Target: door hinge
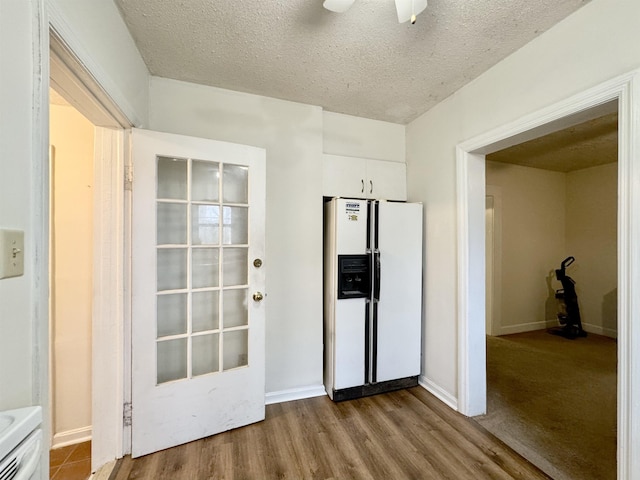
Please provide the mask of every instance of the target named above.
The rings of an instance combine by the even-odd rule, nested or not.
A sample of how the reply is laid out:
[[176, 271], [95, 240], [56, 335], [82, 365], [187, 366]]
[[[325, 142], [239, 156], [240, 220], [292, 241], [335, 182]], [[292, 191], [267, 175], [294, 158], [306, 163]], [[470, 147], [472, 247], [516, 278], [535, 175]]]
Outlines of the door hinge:
[[133, 166], [131, 165], [125, 165], [124, 176], [124, 189], [127, 191], [132, 191], [133, 175]]
[[131, 426], [132, 422], [132, 403], [130, 402], [125, 402], [123, 405], [123, 423], [124, 427]]

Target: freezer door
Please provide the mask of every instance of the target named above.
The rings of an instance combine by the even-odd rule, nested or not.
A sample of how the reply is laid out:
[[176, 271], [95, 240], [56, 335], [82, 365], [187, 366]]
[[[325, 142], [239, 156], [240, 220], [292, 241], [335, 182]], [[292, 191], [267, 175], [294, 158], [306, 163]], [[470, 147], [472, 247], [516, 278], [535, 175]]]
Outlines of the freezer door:
[[363, 385], [365, 381], [365, 357], [366, 353], [365, 338], [365, 313], [368, 308], [368, 302], [365, 298], [337, 300], [336, 305], [336, 314], [334, 344], [334, 358], [335, 364], [333, 389], [338, 390]]
[[[365, 383], [365, 369], [366, 343], [365, 319], [368, 308], [368, 298], [346, 295], [338, 296], [340, 269], [338, 259], [347, 256], [358, 258], [366, 254], [367, 230], [367, 201], [337, 198], [331, 200], [325, 208], [326, 233], [325, 244], [325, 385], [329, 394], [336, 390], [359, 386]], [[362, 279], [362, 284], [369, 285], [369, 279]]]
[[379, 300], [377, 304], [377, 320], [374, 325], [377, 340], [374, 352], [376, 381], [381, 382], [420, 374], [421, 338], [422, 258], [422, 204], [386, 202], [382, 201], [377, 205], [378, 215], [377, 249], [379, 253]]
[[336, 202], [334, 211], [336, 230], [335, 238], [336, 248], [335, 254], [340, 255], [344, 255], [365, 254], [367, 246], [367, 208], [368, 202], [364, 200], [338, 198], [331, 201]]

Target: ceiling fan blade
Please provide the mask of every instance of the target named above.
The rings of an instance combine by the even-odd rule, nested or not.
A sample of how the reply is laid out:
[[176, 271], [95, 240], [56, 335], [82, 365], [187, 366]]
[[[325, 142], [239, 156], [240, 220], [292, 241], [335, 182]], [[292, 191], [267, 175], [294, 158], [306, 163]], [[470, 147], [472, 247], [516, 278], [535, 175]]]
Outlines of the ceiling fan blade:
[[323, 7], [328, 10], [335, 12], [340, 13], [347, 11], [353, 4], [356, 0], [324, 0]]
[[403, 23], [411, 20], [412, 15], [417, 15], [423, 11], [424, 11], [427, 6], [427, 0], [395, 0], [396, 7], [398, 18], [399, 23]]

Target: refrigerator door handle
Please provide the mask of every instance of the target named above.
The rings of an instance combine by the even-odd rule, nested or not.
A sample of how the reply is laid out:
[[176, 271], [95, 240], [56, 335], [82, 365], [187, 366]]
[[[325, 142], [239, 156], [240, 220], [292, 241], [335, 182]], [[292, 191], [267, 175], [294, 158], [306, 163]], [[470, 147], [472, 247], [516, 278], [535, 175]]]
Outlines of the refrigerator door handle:
[[374, 277], [373, 296], [374, 300], [379, 301], [380, 299], [380, 291], [381, 273], [381, 269], [380, 254], [379, 250], [375, 250], [373, 255], [374, 267]]

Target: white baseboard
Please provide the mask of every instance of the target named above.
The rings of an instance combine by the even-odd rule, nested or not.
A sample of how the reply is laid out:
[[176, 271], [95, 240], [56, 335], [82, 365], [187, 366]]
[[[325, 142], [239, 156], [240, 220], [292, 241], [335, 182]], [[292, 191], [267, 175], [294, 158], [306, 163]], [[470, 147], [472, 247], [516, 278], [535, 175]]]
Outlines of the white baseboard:
[[453, 396], [448, 392], [436, 384], [431, 380], [426, 377], [421, 375], [419, 378], [419, 385], [426, 389], [426, 390], [455, 411], [458, 411], [457, 398]]
[[55, 434], [53, 438], [51, 448], [53, 449], [84, 442], [92, 439], [92, 427], [90, 426], [80, 428], [58, 433]]
[[265, 402], [267, 405], [284, 402], [327, 395], [323, 384], [319, 385], [314, 385], [279, 391], [274, 392], [270, 392], [265, 395]]
[[587, 332], [609, 337], [617, 340], [618, 335], [617, 334], [617, 330], [609, 328], [604, 328], [606, 327], [591, 324], [583, 323], [583, 329]]
[[[528, 332], [531, 331], [547, 329], [560, 326], [556, 318], [551, 320], [514, 325], [504, 326], [500, 327], [498, 335], [505, 335]], [[605, 328], [601, 326], [591, 324], [583, 323], [583, 328], [586, 332], [606, 336], [612, 338], [617, 338], [617, 332], [615, 329]]]
[[549, 320], [545, 321], [534, 322], [514, 325], [500, 326], [498, 335], [506, 335], [546, 329], [558, 325], [557, 320]]

